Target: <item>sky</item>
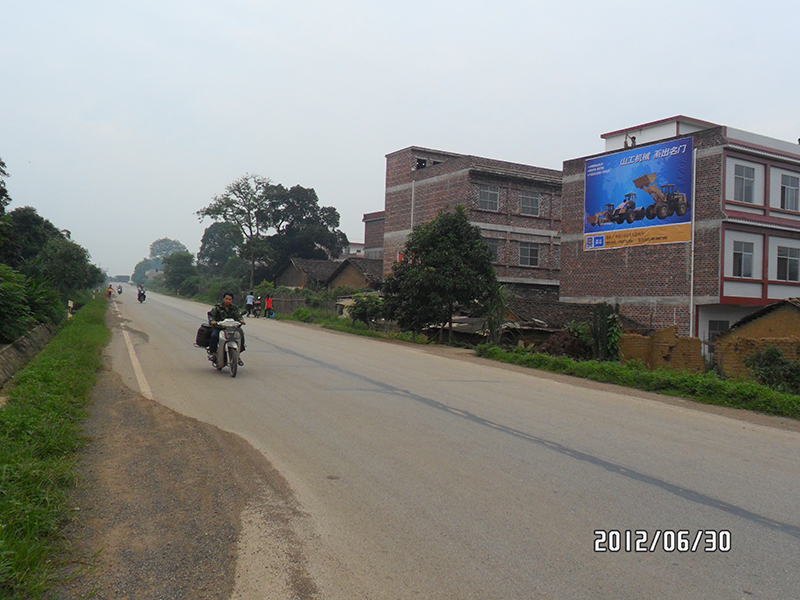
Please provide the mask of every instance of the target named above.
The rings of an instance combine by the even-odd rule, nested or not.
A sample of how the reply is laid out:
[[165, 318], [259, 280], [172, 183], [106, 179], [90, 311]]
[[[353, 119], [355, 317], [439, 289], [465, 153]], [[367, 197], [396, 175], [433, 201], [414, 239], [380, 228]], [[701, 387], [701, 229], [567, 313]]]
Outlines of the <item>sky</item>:
[[398, 1], [144, 0], [0, 0], [0, 155], [10, 175], [6, 183], [14, 207], [31, 206], [90, 252], [93, 262], [113, 275], [131, 274], [154, 240], [168, 236], [196, 253], [208, 222], [194, 214], [245, 173], [267, 176], [276, 185], [314, 187], [323, 206], [335, 206], [341, 217], [341, 228], [352, 242], [363, 242], [363, 214], [384, 209], [385, 155], [411, 145], [556, 169], [566, 160], [604, 151], [600, 134], [680, 114], [792, 142], [800, 137], [800, 49], [797, 42], [800, 3], [790, 0], [559, 1]]

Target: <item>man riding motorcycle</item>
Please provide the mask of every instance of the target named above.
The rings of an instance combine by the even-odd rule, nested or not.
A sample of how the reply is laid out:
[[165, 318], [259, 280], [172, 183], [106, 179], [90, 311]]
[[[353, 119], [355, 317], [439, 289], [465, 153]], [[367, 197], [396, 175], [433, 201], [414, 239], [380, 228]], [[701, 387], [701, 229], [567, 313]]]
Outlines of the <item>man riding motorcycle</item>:
[[[233, 294], [227, 291], [223, 296], [222, 302], [214, 306], [208, 313], [209, 322], [213, 327], [210, 337], [207, 351], [210, 359], [216, 356], [219, 342], [220, 329], [216, 327], [217, 323], [229, 318], [238, 321], [244, 325], [245, 324], [240, 309], [233, 304]], [[241, 335], [241, 352], [245, 352], [245, 340], [244, 333], [242, 330]], [[243, 366], [244, 364], [240, 357], [238, 364], [239, 366]]]

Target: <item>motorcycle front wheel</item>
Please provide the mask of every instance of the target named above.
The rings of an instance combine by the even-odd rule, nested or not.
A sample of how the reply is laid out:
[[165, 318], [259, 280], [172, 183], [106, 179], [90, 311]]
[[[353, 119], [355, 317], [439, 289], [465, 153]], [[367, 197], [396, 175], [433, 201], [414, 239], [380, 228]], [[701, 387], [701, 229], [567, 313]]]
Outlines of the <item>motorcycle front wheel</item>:
[[238, 368], [239, 352], [238, 348], [228, 348], [228, 356], [230, 373], [231, 377], [236, 377], [237, 372]]

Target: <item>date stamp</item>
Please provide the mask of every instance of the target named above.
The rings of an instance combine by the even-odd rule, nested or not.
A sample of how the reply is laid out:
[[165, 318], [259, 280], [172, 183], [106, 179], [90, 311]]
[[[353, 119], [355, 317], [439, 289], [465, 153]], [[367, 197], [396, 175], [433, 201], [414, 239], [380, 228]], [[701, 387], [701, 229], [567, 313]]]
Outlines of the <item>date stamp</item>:
[[642, 529], [632, 530], [600, 530], [594, 530], [594, 552], [630, 552], [641, 553], [662, 551], [667, 553], [676, 552], [682, 553], [691, 552], [719, 552], [726, 553], [730, 551], [732, 542], [730, 530], [698, 530], [694, 532], [687, 530], [662, 530], [658, 529], [651, 531]]

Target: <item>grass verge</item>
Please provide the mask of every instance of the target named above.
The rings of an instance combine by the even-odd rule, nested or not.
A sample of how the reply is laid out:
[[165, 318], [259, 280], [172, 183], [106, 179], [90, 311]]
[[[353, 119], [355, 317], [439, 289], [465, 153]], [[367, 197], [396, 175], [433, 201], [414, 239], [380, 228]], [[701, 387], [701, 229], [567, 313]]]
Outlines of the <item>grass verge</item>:
[[59, 332], [45, 349], [14, 378], [7, 405], [0, 409], [0, 598], [41, 598], [55, 579], [56, 558], [63, 542], [60, 534], [71, 515], [66, 503], [66, 492], [75, 482], [74, 468], [81, 443], [80, 422], [85, 415], [84, 409], [101, 363], [101, 350], [109, 340], [110, 332], [103, 322], [108, 303], [103, 296], [87, 303]]
[[348, 318], [342, 318], [334, 313], [320, 309], [309, 309], [304, 307], [296, 309], [292, 314], [275, 315], [280, 320], [291, 320], [317, 324], [324, 328], [356, 335], [381, 339], [399, 340], [417, 343], [427, 343], [427, 338], [421, 335], [415, 336], [408, 332], [386, 331], [378, 331], [371, 329], [365, 324], [361, 322], [354, 322]]
[[615, 362], [578, 361], [565, 357], [555, 357], [518, 348], [508, 350], [492, 345], [480, 345], [475, 354], [491, 359], [524, 366], [663, 394], [688, 398], [704, 403], [740, 408], [773, 415], [800, 419], [800, 396], [779, 392], [752, 382], [722, 379], [714, 373], [697, 374], [660, 368], [650, 371], [641, 363], [633, 361], [626, 364]]

